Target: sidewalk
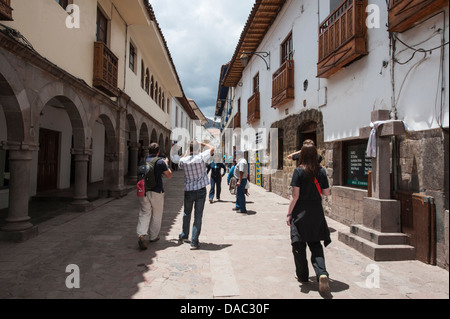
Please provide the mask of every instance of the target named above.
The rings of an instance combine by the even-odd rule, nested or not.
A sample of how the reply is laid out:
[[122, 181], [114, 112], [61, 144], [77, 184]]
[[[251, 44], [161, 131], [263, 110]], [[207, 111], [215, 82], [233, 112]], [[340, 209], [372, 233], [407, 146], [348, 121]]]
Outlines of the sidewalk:
[[[227, 189], [225, 179], [222, 188], [222, 202], [205, 203], [202, 232], [200, 236], [201, 250], [191, 251], [188, 244], [179, 244], [178, 235], [181, 231], [183, 204], [183, 171], [177, 171], [171, 180], [164, 179], [166, 192], [165, 211], [160, 241], [150, 244], [148, 250], [142, 252], [138, 250], [136, 230], [138, 203], [134, 190], [121, 200], [98, 202], [95, 210], [85, 213], [65, 213], [39, 224], [40, 236], [22, 244], [0, 242], [0, 298], [97, 298], [144, 299], [312, 299], [333, 298], [338, 299], [449, 298], [449, 276], [446, 270], [416, 261], [398, 262], [375, 262], [337, 240], [339, 230], [348, 230], [347, 226], [328, 219], [333, 241], [325, 250], [327, 267], [330, 274], [330, 294], [320, 296], [311, 266], [309, 284], [300, 284], [294, 278], [294, 264], [290, 246], [289, 229], [284, 221], [289, 201], [252, 184], [247, 208], [249, 214], [239, 214], [232, 211], [234, 198]], [[80, 272], [80, 289], [70, 289], [66, 288], [66, 279], [71, 273], [66, 271], [66, 267], [71, 264], [78, 265]]]

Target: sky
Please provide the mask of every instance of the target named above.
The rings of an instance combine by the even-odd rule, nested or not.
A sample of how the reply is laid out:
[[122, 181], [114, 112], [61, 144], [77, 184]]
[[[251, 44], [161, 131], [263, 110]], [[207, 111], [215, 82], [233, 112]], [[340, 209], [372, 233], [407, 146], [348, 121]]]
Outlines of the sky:
[[160, 27], [165, 38], [186, 96], [194, 100], [207, 118], [214, 119], [215, 110], [221, 66], [231, 60], [246, 22], [256, 0], [150, 0]]

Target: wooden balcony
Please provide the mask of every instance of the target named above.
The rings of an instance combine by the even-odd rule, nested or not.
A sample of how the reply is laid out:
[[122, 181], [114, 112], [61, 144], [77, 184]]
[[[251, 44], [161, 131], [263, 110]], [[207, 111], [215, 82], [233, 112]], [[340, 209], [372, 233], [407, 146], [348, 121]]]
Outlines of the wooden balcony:
[[239, 128], [241, 128], [241, 114], [239, 111], [234, 117], [233, 124], [234, 122], [234, 129]]
[[253, 96], [248, 99], [248, 114], [247, 123], [251, 124], [255, 122], [260, 119], [260, 93], [256, 92]]
[[93, 86], [106, 94], [111, 97], [118, 97], [118, 59], [103, 42], [95, 42], [94, 49], [94, 73]]
[[281, 66], [273, 75], [272, 88], [272, 108], [278, 108], [295, 98], [294, 77], [294, 60], [286, 60]]
[[389, 32], [403, 32], [409, 29], [427, 17], [439, 10], [449, 5], [448, 0], [391, 0], [392, 4], [389, 10]]
[[0, 0], [0, 22], [1, 20], [6, 21], [11, 21], [13, 20], [12, 16], [12, 12], [13, 10], [11, 7], [11, 0]]
[[346, 66], [358, 59], [368, 54], [367, 49], [367, 28], [365, 23], [366, 17], [365, 11], [367, 4], [367, 0], [345, 0], [319, 25], [319, 51], [318, 78], [328, 78]]

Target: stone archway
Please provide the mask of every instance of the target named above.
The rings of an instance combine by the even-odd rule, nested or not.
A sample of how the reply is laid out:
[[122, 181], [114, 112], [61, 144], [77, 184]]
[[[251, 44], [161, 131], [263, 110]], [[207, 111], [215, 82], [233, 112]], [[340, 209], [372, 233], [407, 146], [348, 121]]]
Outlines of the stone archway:
[[145, 159], [148, 155], [148, 149], [150, 144], [149, 131], [148, 127], [146, 123], [142, 123], [139, 133], [139, 139], [140, 147], [139, 156], [139, 160], [141, 160]]
[[164, 143], [164, 138], [162, 132], [159, 137], [158, 143], [160, 148], [160, 154], [162, 155], [164, 155], [169, 156], [165, 154]]
[[[50, 82], [39, 90], [32, 107], [38, 111], [34, 121], [36, 127], [40, 127], [41, 123], [45, 122], [46, 113], [49, 108], [54, 108], [67, 113], [71, 127], [71, 131], [66, 132], [67, 128], [62, 129], [60, 128], [54, 130], [60, 131], [62, 135], [71, 134], [70, 151], [71, 157], [69, 167], [63, 168], [70, 171], [70, 175], [68, 184], [74, 184], [73, 197], [74, 200], [70, 208], [79, 211], [86, 211], [90, 209], [91, 205], [88, 200], [87, 189], [89, 163], [92, 152], [90, 140], [88, 133], [89, 123], [89, 117], [86, 112], [85, 104], [77, 93], [68, 85], [61, 82]], [[51, 129], [54, 124], [47, 123], [46, 126]], [[67, 147], [66, 140], [64, 137], [61, 143], [64, 142], [64, 147]], [[58, 120], [54, 118], [53, 122]]]
[[[30, 172], [33, 153], [39, 148], [34, 142], [32, 136], [34, 132], [33, 127], [29, 122], [25, 123], [25, 118], [23, 112], [30, 110], [30, 106], [26, 96], [24, 88], [12, 69], [7, 63], [2, 61], [0, 68], [0, 104], [6, 127], [5, 133], [6, 141], [1, 141], [0, 147], [5, 156], [5, 161], [8, 160], [9, 166], [9, 175], [8, 212], [8, 216], [5, 220], [5, 224], [0, 228], [0, 238], [12, 239], [18, 241], [22, 241], [37, 236], [37, 227], [32, 225], [28, 213], [28, 205], [30, 190]], [[11, 87], [11, 83], [16, 84]], [[6, 151], [8, 154], [6, 160]], [[10, 79], [7, 80], [8, 74]]]
[[279, 151], [279, 156], [283, 156], [283, 167], [274, 174], [268, 176], [264, 176], [264, 187], [272, 191], [277, 194], [287, 198], [291, 195], [286, 187], [289, 183], [297, 162], [285, 159], [287, 155], [299, 150], [304, 139], [314, 137], [318, 151], [324, 158], [325, 152], [323, 117], [322, 113], [318, 110], [314, 109], [310, 109], [297, 114], [292, 115], [272, 124], [271, 128], [283, 130], [283, 149]]
[[133, 115], [129, 114], [126, 117], [127, 134], [128, 156], [128, 162], [126, 167], [128, 179], [127, 184], [135, 184], [137, 181], [137, 168], [139, 160], [139, 149], [140, 147], [138, 137], [138, 133], [137, 129], [136, 122]]
[[158, 138], [156, 130], [157, 129], [153, 129], [151, 134], [150, 143], [158, 143]]

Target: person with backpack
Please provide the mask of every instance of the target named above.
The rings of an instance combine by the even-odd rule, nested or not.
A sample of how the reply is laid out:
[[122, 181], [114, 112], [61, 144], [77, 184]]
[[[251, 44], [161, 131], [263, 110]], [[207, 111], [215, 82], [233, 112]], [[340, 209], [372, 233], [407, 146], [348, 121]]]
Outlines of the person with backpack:
[[322, 195], [329, 196], [330, 194], [329, 184], [325, 169], [321, 167], [317, 159], [317, 148], [313, 145], [304, 145], [301, 150], [300, 166], [295, 169], [291, 182], [292, 194], [289, 206], [286, 222], [291, 231], [291, 241], [296, 271], [296, 277], [299, 282], [309, 282], [309, 277], [308, 264], [306, 254], [307, 245], [312, 253], [311, 260], [319, 285], [319, 292], [324, 293], [329, 291], [329, 275], [326, 268], [324, 253], [321, 241], [324, 241], [325, 247], [331, 243], [330, 232], [326, 221], [322, 204]]
[[159, 235], [161, 227], [164, 204], [164, 191], [162, 179], [163, 175], [170, 179], [172, 176], [172, 171], [168, 168], [169, 161], [167, 158], [163, 159], [159, 157], [160, 149], [158, 143], [152, 143], [149, 148], [149, 154], [144, 163], [141, 162], [138, 171], [138, 195], [140, 206], [138, 223], [137, 227], [138, 243], [140, 250], [147, 250], [147, 243], [145, 239], [148, 235], [149, 242], [155, 242], [160, 239]]

